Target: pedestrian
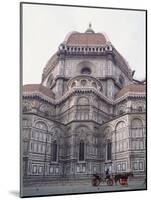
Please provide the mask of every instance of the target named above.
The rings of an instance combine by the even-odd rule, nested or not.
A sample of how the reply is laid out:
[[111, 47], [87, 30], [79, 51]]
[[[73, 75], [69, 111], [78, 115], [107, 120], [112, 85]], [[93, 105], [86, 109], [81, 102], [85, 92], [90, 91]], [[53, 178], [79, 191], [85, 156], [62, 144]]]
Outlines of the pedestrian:
[[107, 167], [106, 174], [106, 179], [109, 179], [110, 178], [109, 169]]

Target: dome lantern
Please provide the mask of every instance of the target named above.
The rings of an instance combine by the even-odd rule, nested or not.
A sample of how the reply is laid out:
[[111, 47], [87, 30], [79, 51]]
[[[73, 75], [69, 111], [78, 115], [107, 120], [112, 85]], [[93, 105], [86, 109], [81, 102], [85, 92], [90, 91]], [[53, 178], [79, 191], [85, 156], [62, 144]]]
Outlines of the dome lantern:
[[84, 32], [87, 33], [95, 33], [93, 29], [92, 30], [92, 25], [90, 21], [88, 29]]

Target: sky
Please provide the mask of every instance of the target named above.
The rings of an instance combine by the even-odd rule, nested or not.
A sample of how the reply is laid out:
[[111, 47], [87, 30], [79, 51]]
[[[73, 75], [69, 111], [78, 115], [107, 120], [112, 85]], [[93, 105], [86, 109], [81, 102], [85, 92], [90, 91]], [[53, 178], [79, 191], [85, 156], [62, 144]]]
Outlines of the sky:
[[92, 8], [70, 7], [54, 6], [40, 5], [24, 4], [23, 11], [23, 84], [40, 83], [43, 69], [51, 56], [57, 51], [58, 47], [64, 40], [67, 34], [72, 31], [85, 32], [88, 26], [91, 21], [92, 29], [96, 32], [105, 32], [108, 37], [110, 41], [114, 46], [122, 55], [126, 60], [128, 62], [131, 69], [136, 71], [134, 77], [135, 79], [142, 80], [145, 78], [145, 67], [146, 48], [145, 43], [146, 31], [145, 24], [146, 26], [145, 17], [145, 12], [139, 11], [116, 10], [110, 9], [96, 9]]

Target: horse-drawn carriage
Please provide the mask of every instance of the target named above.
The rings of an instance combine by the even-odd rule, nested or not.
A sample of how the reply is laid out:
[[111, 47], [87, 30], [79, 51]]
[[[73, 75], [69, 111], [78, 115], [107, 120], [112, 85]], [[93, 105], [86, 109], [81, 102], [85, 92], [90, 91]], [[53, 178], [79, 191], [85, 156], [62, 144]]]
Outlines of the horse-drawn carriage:
[[133, 176], [133, 174], [134, 173], [130, 172], [125, 173], [127, 172], [123, 173], [115, 174], [111, 176], [110, 175], [105, 177], [102, 176], [104, 175], [99, 174], [95, 173], [97, 174], [93, 174], [93, 177], [91, 181], [93, 187], [94, 186], [98, 186], [102, 183], [103, 184], [107, 184], [105, 185], [111, 186], [115, 183], [116, 186], [119, 181], [120, 186], [121, 185], [128, 185], [128, 178], [129, 176]]
[[128, 177], [133, 177], [133, 173], [131, 172], [126, 172], [124, 173], [115, 174], [114, 177], [114, 181], [116, 186], [119, 181], [120, 186], [121, 185], [128, 185]]
[[105, 177], [105, 178], [101, 175], [97, 174], [93, 174], [93, 177], [91, 183], [92, 181], [92, 186], [99, 186], [100, 184], [101, 183], [109, 185], [107, 186], [112, 186], [113, 184], [113, 179], [110, 177]]

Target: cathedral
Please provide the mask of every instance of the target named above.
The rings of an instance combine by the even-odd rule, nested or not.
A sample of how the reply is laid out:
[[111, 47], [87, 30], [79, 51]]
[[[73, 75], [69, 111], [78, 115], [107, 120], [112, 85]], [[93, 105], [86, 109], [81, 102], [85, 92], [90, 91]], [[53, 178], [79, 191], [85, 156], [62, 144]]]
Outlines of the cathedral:
[[21, 123], [22, 127], [21, 133], [22, 145], [22, 171], [24, 180], [70, 180], [74, 179], [78, 180], [90, 178], [94, 173], [104, 174], [107, 168], [113, 174], [127, 172], [133, 172], [134, 176], [145, 177], [146, 173], [146, 82], [133, 79], [134, 73], [127, 62], [110, 41], [104, 33], [95, 32], [92, 28], [91, 23], [85, 32], [72, 32], [67, 35], [54, 54], [48, 61], [44, 67], [41, 80], [41, 83], [24, 85], [22, 89], [22, 119]]

